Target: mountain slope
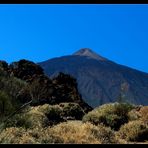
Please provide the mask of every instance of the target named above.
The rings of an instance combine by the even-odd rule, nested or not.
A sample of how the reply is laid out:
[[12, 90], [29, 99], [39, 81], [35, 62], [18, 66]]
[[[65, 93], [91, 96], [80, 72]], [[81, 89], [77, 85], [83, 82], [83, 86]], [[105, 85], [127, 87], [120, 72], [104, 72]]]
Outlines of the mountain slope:
[[54, 77], [56, 75], [60, 72], [66, 73], [71, 75], [75, 77], [77, 79], [78, 85], [78, 89], [81, 94], [83, 98], [87, 103], [93, 107], [95, 107], [102, 104], [110, 102], [115, 102], [119, 96], [121, 91], [124, 92], [125, 97], [128, 102], [138, 104], [148, 105], [148, 74], [122, 65], [120, 65], [105, 58], [97, 54], [90, 49], [85, 48], [80, 50], [72, 55], [55, 58], [42, 62], [38, 63], [44, 70], [46, 74], [50, 77]]

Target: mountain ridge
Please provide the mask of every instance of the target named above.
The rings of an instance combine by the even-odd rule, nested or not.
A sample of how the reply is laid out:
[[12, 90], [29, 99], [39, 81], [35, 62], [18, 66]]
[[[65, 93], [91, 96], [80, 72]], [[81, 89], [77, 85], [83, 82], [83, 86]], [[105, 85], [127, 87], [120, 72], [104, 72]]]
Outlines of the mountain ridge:
[[[50, 77], [54, 77], [54, 75], [56, 75], [60, 72], [66, 73], [71, 75], [77, 79], [79, 92], [81, 93], [84, 100], [90, 105], [94, 107], [95, 107], [102, 104], [110, 102], [115, 102], [119, 96], [121, 91], [121, 87], [123, 83], [127, 84], [128, 88], [127, 92], [126, 93], [127, 100], [131, 103], [142, 104], [148, 104], [148, 97], [147, 93], [148, 89], [148, 74], [132, 68], [119, 64], [116, 63], [105, 58], [105, 60], [99, 59], [94, 58], [90, 55], [91, 51], [85, 48], [86, 49], [80, 49], [77, 53], [76, 51], [73, 55], [61, 56], [63, 57], [54, 58], [47, 60], [48, 61], [38, 63], [44, 70], [46, 74]], [[93, 54], [94, 56], [94, 51]]]

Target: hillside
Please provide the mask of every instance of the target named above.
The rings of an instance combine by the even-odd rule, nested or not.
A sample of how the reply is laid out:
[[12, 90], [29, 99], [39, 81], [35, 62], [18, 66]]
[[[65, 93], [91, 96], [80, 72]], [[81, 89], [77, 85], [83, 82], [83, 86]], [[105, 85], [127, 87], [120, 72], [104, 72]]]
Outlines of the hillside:
[[102, 105], [93, 109], [88, 104], [84, 102], [79, 93], [77, 87], [77, 83], [76, 79], [69, 75], [60, 73], [50, 80], [44, 73], [42, 68], [33, 62], [26, 60], [21, 60], [17, 62], [14, 62], [9, 65], [4, 61], [0, 61], [0, 144], [53, 144], [57, 143], [64, 144], [116, 144], [143, 143], [148, 143], [148, 106], [136, 105], [120, 102], [110, 103]]
[[44, 70], [45, 73], [51, 78], [55, 76], [60, 72], [64, 73], [69, 74], [77, 79], [78, 85], [78, 89], [81, 94], [84, 101], [88, 103], [90, 106], [95, 107], [102, 104], [112, 102], [116, 102], [121, 94], [121, 92], [123, 92], [125, 97], [124, 96], [124, 101], [125, 101], [136, 104], [148, 105], [148, 74], [116, 63], [99, 55], [90, 49], [85, 48], [78, 51], [71, 55], [56, 58], [50, 59], [46, 61], [38, 63]]

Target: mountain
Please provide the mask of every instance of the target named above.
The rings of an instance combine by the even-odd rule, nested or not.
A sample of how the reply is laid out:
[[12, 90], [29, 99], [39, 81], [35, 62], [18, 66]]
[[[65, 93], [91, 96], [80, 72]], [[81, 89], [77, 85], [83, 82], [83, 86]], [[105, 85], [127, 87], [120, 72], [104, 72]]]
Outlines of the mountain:
[[78, 85], [78, 89], [86, 103], [93, 107], [97, 107], [99, 105], [110, 102], [114, 102], [121, 99], [121, 95], [123, 100], [131, 103], [144, 105], [148, 105], [148, 74], [116, 63], [110, 60], [99, 55], [90, 49], [86, 48], [83, 48], [71, 55], [50, 59], [46, 61], [38, 63], [44, 70], [45, 73], [51, 78], [55, 76], [60, 72], [66, 73], [71, 75], [77, 79]]
[[84, 48], [74, 53], [73, 55], [83, 56], [87, 56], [89, 58], [95, 59], [101, 61], [106, 61], [107, 59], [99, 55], [90, 49], [88, 48]]

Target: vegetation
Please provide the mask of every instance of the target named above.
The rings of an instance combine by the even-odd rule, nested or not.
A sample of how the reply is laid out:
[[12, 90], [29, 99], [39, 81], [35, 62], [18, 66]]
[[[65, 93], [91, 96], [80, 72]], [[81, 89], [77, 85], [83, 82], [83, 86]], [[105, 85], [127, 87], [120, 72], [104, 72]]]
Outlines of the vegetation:
[[148, 140], [148, 126], [142, 122], [140, 121], [129, 121], [131, 122], [127, 123], [121, 127], [119, 131], [117, 132], [117, 136], [119, 136], [119, 138], [124, 139], [127, 141], [132, 141], [145, 142], [143, 141]]
[[53, 127], [43, 128], [23, 129], [25, 128], [12, 127], [4, 129], [0, 135], [0, 143], [64, 143], [87, 144], [91, 143], [90, 144], [110, 143], [114, 143], [116, 142], [115, 137], [113, 131], [111, 131], [111, 129], [101, 126], [96, 126], [92, 124], [88, 123], [83, 123], [80, 121], [67, 121], [69, 122], [64, 122], [57, 125]]
[[[0, 61], [0, 133], [0, 143], [10, 144], [23, 144], [58, 143], [93, 144], [134, 143], [147, 143], [148, 139], [148, 106], [138, 106], [123, 102], [123, 95], [119, 99], [118, 103], [113, 103], [105, 104], [94, 109], [84, 102], [79, 93], [77, 87], [77, 80], [69, 75], [61, 73], [52, 79], [48, 78], [44, 73], [41, 67], [30, 61], [24, 60], [20, 60], [9, 65], [4, 61]], [[122, 94], [125, 94], [127, 86], [125, 82], [122, 88], [123, 93]]]
[[83, 122], [90, 122], [96, 125], [101, 124], [101, 123], [112, 128], [114, 130], [118, 130], [122, 124], [127, 123], [128, 121], [128, 112], [134, 108], [135, 107], [131, 105], [126, 103], [111, 103], [113, 104], [109, 103], [111, 104], [106, 104], [99, 107], [90, 112], [83, 117]]

